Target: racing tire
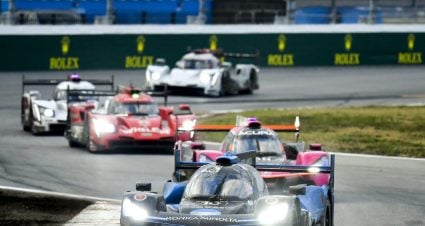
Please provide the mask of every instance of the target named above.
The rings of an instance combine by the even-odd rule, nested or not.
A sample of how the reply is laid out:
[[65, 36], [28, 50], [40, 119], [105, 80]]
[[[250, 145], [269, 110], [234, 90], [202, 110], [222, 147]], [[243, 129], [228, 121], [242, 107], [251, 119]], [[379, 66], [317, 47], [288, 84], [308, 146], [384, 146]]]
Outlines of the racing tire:
[[329, 199], [327, 201], [326, 208], [324, 214], [320, 220], [320, 222], [318, 222], [317, 226], [333, 226], [332, 218], [331, 213], [331, 207]]
[[256, 72], [253, 70], [251, 70], [250, 75], [250, 77], [248, 81], [248, 88], [246, 89], [241, 91], [240, 93], [245, 94], [253, 94], [253, 93], [257, 86], [256, 83], [257, 83]]
[[30, 119], [31, 124], [30, 122], [30, 128], [32, 135], [36, 136], [40, 135], [40, 133], [37, 129], [33, 122], [32, 116]]
[[84, 133], [86, 145], [85, 146], [87, 151], [91, 153], [95, 153], [95, 152], [99, 151], [99, 147], [91, 140], [90, 135], [90, 125], [89, 127], [90, 122], [88, 121], [86, 121], [84, 125]]
[[24, 119], [24, 115], [21, 115], [21, 122], [23, 131], [28, 132], [32, 131], [31, 130], [31, 126], [30, 126], [27, 124], [26, 123]]
[[89, 151], [87, 152], [93, 153], [97, 153], [95, 152], [99, 151], [99, 149], [97, 145], [89, 138], [88, 142], [86, 146], [86, 149]]
[[76, 142], [69, 139], [68, 142], [69, 147], [73, 148], [78, 147], [79, 147], [79, 143]]
[[23, 131], [28, 132], [32, 131], [31, 130], [31, 127], [27, 125], [26, 125], [23, 123], [22, 127]]

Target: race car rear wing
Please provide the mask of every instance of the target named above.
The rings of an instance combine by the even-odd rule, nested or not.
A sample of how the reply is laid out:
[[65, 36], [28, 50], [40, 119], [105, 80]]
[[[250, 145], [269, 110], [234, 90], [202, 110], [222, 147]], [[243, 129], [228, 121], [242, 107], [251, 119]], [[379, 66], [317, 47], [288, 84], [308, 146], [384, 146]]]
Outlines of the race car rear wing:
[[200, 53], [211, 53], [216, 57], [222, 60], [223, 62], [224, 58], [241, 59], [255, 59], [257, 65], [258, 64], [259, 64], [260, 57], [260, 53], [258, 50], [253, 53], [230, 52], [225, 52], [221, 49], [212, 50], [210, 49], [197, 49], [191, 50], [190, 46], [189, 49], [188, 47], [189, 52]]
[[[206, 124], [200, 124], [194, 126], [193, 131], [204, 132], [227, 132], [236, 127], [234, 126], [236, 125], [226, 125]], [[294, 125], [265, 125], [261, 127], [263, 127], [271, 129], [277, 132], [298, 132], [301, 130]]]
[[[303, 166], [287, 165], [283, 165], [275, 164], [277, 165], [267, 164], [255, 164], [254, 160], [253, 166], [259, 171], [287, 172], [292, 173], [324, 173], [331, 174], [332, 178], [334, 173], [335, 167], [335, 156], [332, 152], [330, 155], [330, 166]], [[175, 170], [184, 169], [197, 169], [204, 165], [209, 164], [205, 162], [189, 162], [180, 160], [180, 150], [175, 150]], [[254, 155], [255, 157], [256, 153], [254, 152], [247, 152], [240, 155], [242, 159], [246, 159], [250, 158]]]
[[134, 94], [144, 93], [151, 96], [160, 97], [164, 97], [164, 106], [167, 106], [168, 102], [168, 93], [167, 84], [164, 84], [164, 90], [162, 91], [155, 91], [146, 89], [134, 88], [131, 83], [129, 86], [118, 86], [117, 91], [120, 93], [126, 93], [131, 94], [136, 93]]
[[[24, 74], [23, 76], [22, 74], [22, 93], [24, 93], [25, 86], [49, 86], [56, 85], [60, 83], [65, 81], [69, 81], [69, 79], [27, 79]], [[110, 86], [112, 91], [114, 87], [114, 74], [113, 76], [112, 74], [110, 79], [86, 79], [83, 81], [88, 81], [94, 85], [105, 86]]]
[[[333, 194], [334, 188], [334, 183], [335, 161], [335, 155], [332, 153], [329, 154], [330, 158], [329, 166], [302, 166], [290, 165], [274, 164], [276, 165], [268, 164], [256, 164], [255, 159], [257, 153], [253, 151], [251, 152], [247, 152], [236, 155], [241, 159], [252, 159], [251, 164], [259, 171], [279, 172], [298, 173], [308, 173], [313, 174], [324, 173], [330, 175], [329, 186]], [[174, 161], [175, 171], [182, 169], [191, 169], [196, 170], [202, 166], [211, 163], [201, 162], [193, 162], [181, 161], [181, 151], [176, 148], [174, 155]]]

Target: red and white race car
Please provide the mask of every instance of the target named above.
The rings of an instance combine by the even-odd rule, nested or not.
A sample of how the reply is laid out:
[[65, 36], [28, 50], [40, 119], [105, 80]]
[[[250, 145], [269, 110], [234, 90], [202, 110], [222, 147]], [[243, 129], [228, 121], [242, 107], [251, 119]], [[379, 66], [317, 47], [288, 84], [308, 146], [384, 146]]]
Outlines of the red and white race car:
[[[256, 153], [255, 163], [249, 162], [254, 165], [256, 164], [265, 165], [269, 164], [285, 166], [311, 166], [311, 172], [289, 173], [284, 172], [262, 171], [261, 175], [268, 185], [271, 191], [302, 183], [318, 185], [320, 186], [329, 183], [330, 178], [328, 174], [318, 173], [317, 169], [321, 167], [328, 167], [330, 163], [330, 154], [322, 150], [321, 144], [313, 144], [309, 145], [309, 149], [305, 149], [305, 143], [298, 141], [300, 123], [297, 116], [294, 125], [262, 125], [256, 118], [245, 118], [237, 123], [236, 127], [232, 125], [196, 125], [193, 131], [229, 131], [218, 150], [205, 149], [206, 145], [202, 142], [184, 141], [177, 141], [174, 152], [180, 155], [174, 157], [180, 161], [193, 162], [214, 162], [216, 158], [225, 155], [240, 155], [246, 153]], [[297, 138], [295, 142], [281, 142], [277, 132], [295, 132]], [[190, 170], [176, 170], [174, 176], [177, 181], [184, 180], [190, 177], [193, 172]]]
[[[121, 87], [118, 93], [113, 96], [111, 93], [101, 92], [93, 92], [85, 95], [97, 96], [100, 98], [107, 96], [106, 100], [99, 101], [98, 107], [90, 104], [84, 105], [70, 106], [69, 128], [65, 135], [69, 142], [70, 147], [84, 146], [91, 152], [95, 152], [108, 150], [139, 149], [149, 150], [152, 149], [168, 149], [171, 151], [176, 140], [182, 140], [187, 141], [191, 139], [191, 132], [177, 132], [178, 129], [188, 131], [194, 126], [196, 121], [195, 116], [191, 111], [189, 105], [181, 104], [177, 112], [173, 107], [167, 106], [158, 106], [151, 96], [138, 89], [130, 87]], [[68, 96], [79, 95], [83, 94], [75, 92], [70, 92]], [[166, 99], [166, 94], [163, 94]]]

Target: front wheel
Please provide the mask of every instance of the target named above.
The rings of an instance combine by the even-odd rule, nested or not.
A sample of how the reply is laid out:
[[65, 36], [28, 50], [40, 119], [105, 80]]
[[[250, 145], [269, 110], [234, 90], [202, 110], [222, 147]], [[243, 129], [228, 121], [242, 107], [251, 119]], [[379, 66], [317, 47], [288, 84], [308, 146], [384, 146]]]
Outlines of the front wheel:
[[70, 139], [68, 141], [69, 147], [74, 148], [74, 147], [78, 147], [79, 145], [77, 142], [73, 141]]

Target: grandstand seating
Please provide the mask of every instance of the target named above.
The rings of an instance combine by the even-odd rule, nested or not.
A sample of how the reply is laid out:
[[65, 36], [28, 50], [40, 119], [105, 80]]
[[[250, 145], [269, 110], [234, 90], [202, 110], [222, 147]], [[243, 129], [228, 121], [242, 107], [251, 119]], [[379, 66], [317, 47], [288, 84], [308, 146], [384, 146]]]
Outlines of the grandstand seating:
[[[336, 0], [332, 6], [332, 0], [292, 0], [287, 10], [287, 0], [204, 0], [205, 22], [218, 24], [253, 23], [281, 23], [286, 22], [298, 24], [357, 23], [394, 23], [401, 22], [413, 23], [425, 20], [425, 0], [376, 0], [370, 16], [370, 0]], [[200, 7], [200, 0], [112, 0], [112, 10], [114, 17], [114, 23], [119, 24], [184, 24], [198, 18]], [[72, 15], [77, 15], [83, 19], [78, 21], [88, 24], [96, 23], [96, 18], [106, 15], [107, 0], [14, 0], [15, 7], [19, 15], [31, 13], [48, 15], [55, 18], [65, 14]], [[1, 0], [0, 13], [7, 12], [9, 0]]]
[[330, 23], [330, 17], [331, 9], [330, 7], [322, 6], [314, 6], [310, 7], [303, 7], [295, 10], [294, 17], [294, 23], [297, 24], [326, 24]]
[[285, 15], [286, 11], [286, 4], [285, 0], [220, 0], [213, 0], [213, 23], [223, 24], [232, 23], [273, 23], [276, 17]]

